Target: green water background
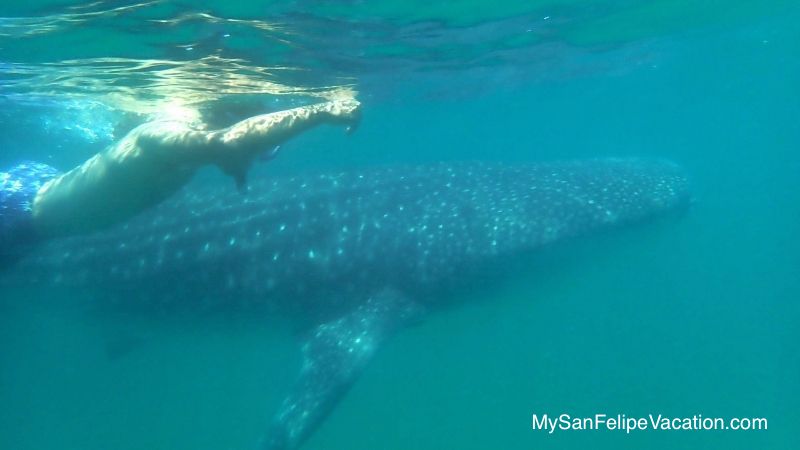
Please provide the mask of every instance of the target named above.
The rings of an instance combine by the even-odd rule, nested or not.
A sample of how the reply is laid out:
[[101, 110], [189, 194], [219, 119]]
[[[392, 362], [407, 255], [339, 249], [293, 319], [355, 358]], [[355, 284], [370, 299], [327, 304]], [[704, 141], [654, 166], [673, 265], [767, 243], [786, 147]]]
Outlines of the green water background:
[[[761, 7], [749, 7], [732, 19], [687, 29], [672, 23], [658, 63], [613, 73], [598, 73], [506, 87], [499, 85], [480, 94], [432, 99], [419, 96], [413, 79], [401, 84], [390, 101], [365, 101], [365, 118], [357, 134], [346, 138], [338, 129], [318, 130], [298, 139], [269, 170], [275, 173], [378, 163], [457, 159], [530, 160], [611, 155], [652, 155], [677, 160], [691, 172], [696, 202], [684, 218], [563, 247], [534, 261], [524, 275], [478, 295], [462, 308], [436, 315], [397, 336], [381, 351], [346, 398], [304, 449], [508, 448], [798, 449], [800, 354], [797, 350], [800, 288], [800, 185], [800, 124], [800, 37], [798, 8], [784, 8], [780, 14], [755, 14]], [[26, 288], [3, 292], [0, 317], [0, 449], [250, 449], [290, 383], [300, 360], [288, 327], [235, 314], [214, 319], [94, 315], [81, 306], [94, 298], [86, 293]], [[769, 431], [637, 432], [558, 432], [552, 436], [529, 429], [532, 412], [581, 416], [599, 413], [637, 415], [768, 417]], [[142, 342], [119, 360], [106, 357], [106, 342], [122, 333]], [[612, 29], [633, 28], [641, 18], [632, 13]]]

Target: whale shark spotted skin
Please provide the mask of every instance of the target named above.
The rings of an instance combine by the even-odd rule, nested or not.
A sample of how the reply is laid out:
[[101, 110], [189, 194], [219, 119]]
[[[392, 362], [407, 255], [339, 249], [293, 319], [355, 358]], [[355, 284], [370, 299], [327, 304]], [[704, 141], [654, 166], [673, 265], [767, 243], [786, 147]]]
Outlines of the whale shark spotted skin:
[[669, 161], [641, 159], [598, 159], [521, 165], [466, 163], [379, 169], [261, 181], [252, 185], [245, 196], [226, 189], [188, 190], [127, 224], [95, 235], [52, 241], [18, 264], [17, 274], [46, 283], [100, 287], [105, 298], [131, 303], [178, 304], [202, 309], [231, 305], [257, 305], [264, 314], [283, 315], [301, 324], [303, 361], [298, 380], [281, 405], [262, 444], [263, 449], [296, 449], [328, 415], [387, 337], [428, 312], [453, 303], [456, 289], [508, 258], [523, 256], [555, 241], [654, 217], [686, 206], [689, 201], [688, 182], [681, 168]]

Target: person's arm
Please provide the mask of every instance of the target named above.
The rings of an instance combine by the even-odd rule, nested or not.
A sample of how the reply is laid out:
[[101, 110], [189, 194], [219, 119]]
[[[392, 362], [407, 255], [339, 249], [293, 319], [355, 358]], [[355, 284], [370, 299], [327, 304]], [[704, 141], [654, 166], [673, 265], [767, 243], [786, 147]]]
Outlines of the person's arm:
[[328, 102], [248, 118], [225, 129], [214, 131], [194, 130], [185, 125], [171, 122], [156, 122], [145, 124], [133, 130], [122, 140], [78, 167], [48, 182], [38, 191], [33, 204], [33, 223], [38, 235], [48, 237], [80, 233], [97, 230], [127, 219], [141, 211], [162, 201], [190, 180], [196, 170], [205, 165], [214, 164], [243, 184], [246, 171], [253, 160], [261, 153], [316, 125], [327, 123], [355, 126], [359, 118], [360, 106], [356, 100], [348, 99]]
[[339, 124], [347, 126], [350, 131], [356, 127], [360, 118], [360, 103], [353, 99], [348, 99], [323, 103], [256, 116], [241, 121], [228, 128], [209, 133], [208, 138], [216, 144], [210, 147], [217, 153], [210, 155], [213, 163], [218, 165], [224, 171], [236, 179], [237, 184], [242, 184], [247, 170], [254, 156], [268, 149], [279, 145], [293, 137], [321, 123]]

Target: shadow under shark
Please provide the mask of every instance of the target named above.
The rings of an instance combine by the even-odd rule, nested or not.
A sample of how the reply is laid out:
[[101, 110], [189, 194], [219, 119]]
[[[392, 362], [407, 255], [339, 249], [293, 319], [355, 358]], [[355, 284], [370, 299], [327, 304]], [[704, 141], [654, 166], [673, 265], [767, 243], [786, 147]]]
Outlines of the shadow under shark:
[[651, 218], [689, 205], [688, 181], [679, 166], [663, 160], [629, 159], [600, 159], [512, 166], [472, 163], [381, 169], [256, 182], [245, 196], [226, 190], [188, 190], [129, 223], [106, 232], [48, 243], [16, 267], [17, 279], [66, 285], [99, 287], [109, 301], [202, 308], [256, 305], [266, 314], [283, 315], [300, 324], [303, 360], [298, 380], [281, 405], [261, 445], [262, 449], [294, 449], [301, 445], [333, 409], [382, 344], [393, 333], [430, 312], [459, 302], [458, 289], [481, 280], [506, 259], [521, 257], [556, 241]]

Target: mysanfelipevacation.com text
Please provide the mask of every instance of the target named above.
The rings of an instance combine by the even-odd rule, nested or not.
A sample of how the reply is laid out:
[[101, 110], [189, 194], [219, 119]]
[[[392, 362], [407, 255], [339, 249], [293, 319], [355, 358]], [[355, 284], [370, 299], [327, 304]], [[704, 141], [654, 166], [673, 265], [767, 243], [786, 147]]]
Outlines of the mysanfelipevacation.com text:
[[643, 416], [629, 416], [625, 414], [596, 414], [592, 416], [576, 417], [564, 412], [558, 415], [540, 414], [533, 413], [532, 418], [532, 429], [552, 434], [558, 431], [577, 431], [598, 430], [617, 431], [627, 433], [638, 431], [697, 431], [720, 430], [753, 431], [768, 429], [768, 420], [764, 418], [735, 418], [706, 417], [699, 415], [684, 417], [672, 417], [659, 414], [650, 414]]

